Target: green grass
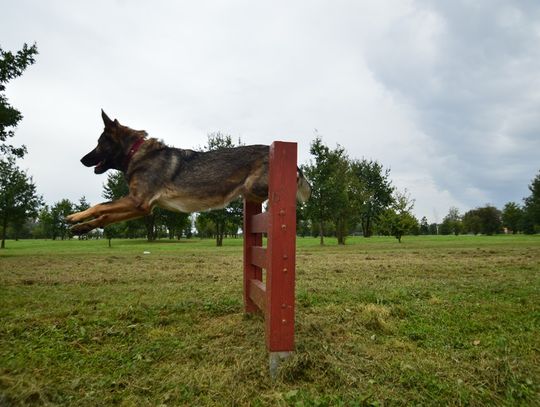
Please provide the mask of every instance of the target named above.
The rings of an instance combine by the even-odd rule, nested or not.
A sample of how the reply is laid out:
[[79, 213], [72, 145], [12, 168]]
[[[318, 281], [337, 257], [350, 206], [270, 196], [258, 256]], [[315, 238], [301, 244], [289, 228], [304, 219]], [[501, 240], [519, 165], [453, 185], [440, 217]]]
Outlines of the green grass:
[[226, 240], [223, 248], [216, 248], [213, 241], [150, 242], [113, 239], [113, 248], [107, 248], [107, 241], [7, 241], [7, 249], [0, 251], [0, 405], [149, 406], [168, 405], [338, 406], [435, 405], [540, 405], [540, 236], [536, 236], [450, 237], [405, 237], [402, 244], [391, 238], [350, 238], [344, 248], [331, 239], [321, 248], [315, 238], [298, 238], [297, 273], [297, 352], [283, 365], [275, 382], [269, 381], [262, 318], [242, 314], [241, 239]]

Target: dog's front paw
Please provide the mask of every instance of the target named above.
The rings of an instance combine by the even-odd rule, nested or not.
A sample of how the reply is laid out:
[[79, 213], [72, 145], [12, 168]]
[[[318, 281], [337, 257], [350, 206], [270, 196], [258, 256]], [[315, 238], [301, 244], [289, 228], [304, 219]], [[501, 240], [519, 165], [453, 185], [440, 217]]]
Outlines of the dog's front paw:
[[66, 222], [70, 224], [75, 224], [81, 221], [82, 220], [77, 212], [74, 214], [68, 215], [65, 219]]
[[75, 235], [82, 235], [88, 233], [94, 229], [95, 228], [88, 223], [80, 223], [75, 225], [70, 228], [71, 232]]

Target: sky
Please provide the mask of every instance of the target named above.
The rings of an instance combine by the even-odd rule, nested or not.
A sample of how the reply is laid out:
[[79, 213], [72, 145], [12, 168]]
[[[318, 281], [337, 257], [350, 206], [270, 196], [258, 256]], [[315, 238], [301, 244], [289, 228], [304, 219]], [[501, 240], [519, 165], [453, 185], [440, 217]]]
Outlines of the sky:
[[246, 144], [269, 144], [275, 140], [298, 141], [300, 164], [310, 162], [309, 145], [318, 134], [329, 147], [343, 146], [351, 158], [375, 159], [389, 169], [394, 186], [415, 198], [414, 214], [439, 223], [452, 206], [463, 211], [490, 203], [500, 208], [508, 201], [520, 201], [529, 194], [528, 185], [540, 169], [540, 7], [539, 1], [458, 0], [448, 1], [401, 0], [351, 1], [122, 1], [17, 1], [3, 3], [0, 30], [0, 48], [15, 51], [35, 41], [39, 51], [36, 63], [6, 87], [10, 103], [24, 114], [12, 143], [26, 145], [30, 153], [19, 163], [31, 176], [48, 204], [66, 198], [76, 202], [83, 194], [91, 204], [100, 202], [106, 175], [96, 175], [78, 160], [94, 147], [103, 127], [100, 114], [102, 107], [110, 117], [179, 148], [196, 148], [206, 144], [208, 134], [219, 130]]

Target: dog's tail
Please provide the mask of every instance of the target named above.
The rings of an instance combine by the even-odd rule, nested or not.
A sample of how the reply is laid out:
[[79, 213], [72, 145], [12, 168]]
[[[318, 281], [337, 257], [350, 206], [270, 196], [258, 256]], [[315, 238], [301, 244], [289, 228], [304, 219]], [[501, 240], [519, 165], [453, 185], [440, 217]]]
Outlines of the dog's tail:
[[311, 186], [307, 180], [304, 176], [304, 175], [300, 168], [298, 168], [297, 171], [297, 200], [301, 202], [306, 202], [311, 196]]

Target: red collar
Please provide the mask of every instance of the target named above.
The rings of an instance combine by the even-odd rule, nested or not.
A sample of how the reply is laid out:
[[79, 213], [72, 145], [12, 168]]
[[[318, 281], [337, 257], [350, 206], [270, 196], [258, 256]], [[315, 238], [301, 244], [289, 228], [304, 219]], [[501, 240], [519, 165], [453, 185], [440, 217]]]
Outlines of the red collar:
[[145, 141], [145, 139], [143, 138], [139, 138], [138, 140], [134, 142], [125, 158], [124, 163], [124, 169], [125, 167], [126, 171], [130, 161], [134, 154], [138, 151], [141, 146]]

